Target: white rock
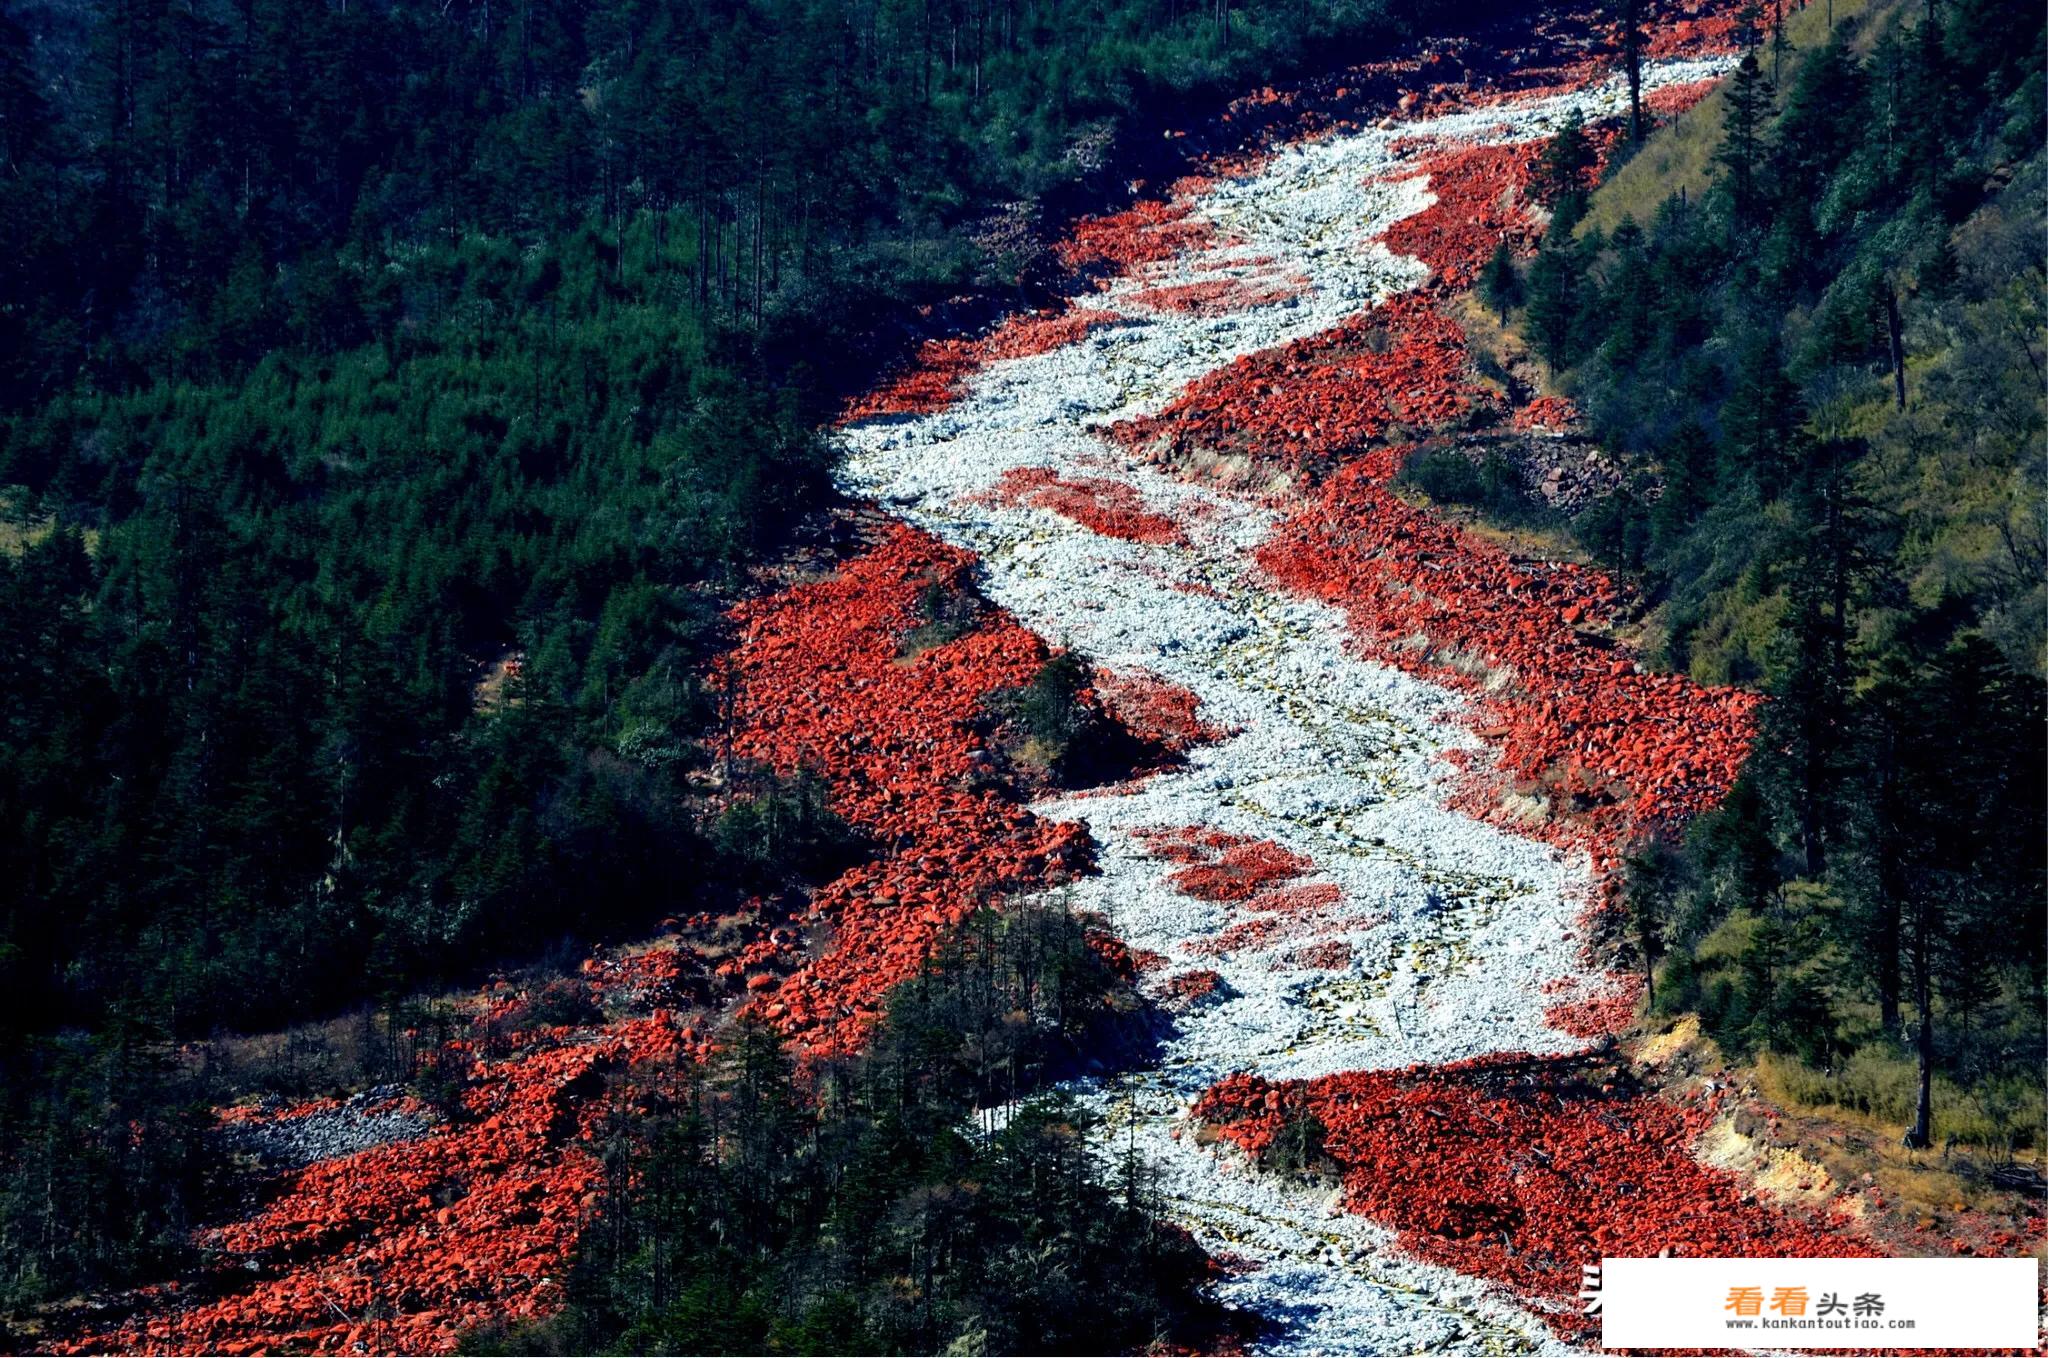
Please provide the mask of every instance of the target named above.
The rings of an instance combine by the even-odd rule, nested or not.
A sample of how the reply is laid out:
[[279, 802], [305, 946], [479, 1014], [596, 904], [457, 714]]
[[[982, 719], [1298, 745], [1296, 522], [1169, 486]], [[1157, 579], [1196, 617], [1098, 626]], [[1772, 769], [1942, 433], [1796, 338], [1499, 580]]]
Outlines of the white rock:
[[[1195, 209], [1225, 245], [1115, 283], [1083, 304], [1122, 310], [1132, 321], [1042, 355], [999, 362], [971, 380], [964, 398], [942, 415], [859, 425], [844, 431], [846, 489], [899, 507], [909, 520], [980, 555], [985, 593], [1039, 633], [1113, 670], [1146, 669], [1199, 695], [1204, 719], [1239, 733], [1193, 753], [1186, 767], [1111, 794], [1050, 800], [1042, 814], [1085, 823], [1100, 846], [1100, 873], [1071, 888], [1075, 905], [1103, 913], [1131, 945], [1166, 954], [1169, 974], [1200, 966], [1223, 976], [1229, 997], [1184, 1014], [1157, 1068], [1078, 1088], [1107, 1117], [1106, 1147], [1137, 1142], [1175, 1213], [1208, 1246], [1260, 1262], [1217, 1288], [1223, 1298], [1269, 1315], [1286, 1350], [1394, 1352], [1444, 1346], [1543, 1352], [1559, 1348], [1542, 1321], [1490, 1288], [1399, 1253], [1387, 1232], [1340, 1211], [1341, 1198], [1243, 1173], [1173, 1131], [1203, 1089], [1235, 1070], [1281, 1079], [1454, 1061], [1509, 1050], [1556, 1054], [1586, 1045], [1546, 1023], [1547, 982], [1587, 985], [1577, 918], [1589, 884], [1588, 862], [1447, 810], [1445, 752], [1479, 745], [1454, 719], [1465, 698], [1355, 655], [1336, 609], [1273, 592], [1250, 555], [1274, 528], [1275, 511], [1254, 497], [1188, 484], [1132, 461], [1092, 431], [1159, 409], [1220, 364], [1324, 331], [1428, 277], [1426, 266], [1385, 249], [1386, 229], [1433, 202], [1421, 177], [1390, 182], [1396, 140], [1519, 141], [1549, 134], [1574, 107], [1595, 119], [1626, 107], [1620, 80], [1574, 94], [1379, 127], [1283, 149], [1254, 177], [1217, 186]], [[1340, 887], [1342, 903], [1276, 939], [1216, 940], [1254, 912], [1181, 894], [1140, 832], [1188, 825], [1273, 841], [1314, 861], [1312, 880]], [[1145, 545], [1101, 537], [1051, 512], [991, 502], [1003, 474], [1023, 467], [1118, 480], [1184, 529], [1186, 544]], [[1217, 318], [1153, 312], [1135, 298], [1143, 289], [1219, 277], [1295, 276], [1312, 280], [1306, 294]], [[1286, 955], [1308, 941], [1348, 943], [1352, 962], [1334, 972], [1288, 969]], [[1646, 87], [1697, 80], [1726, 69], [1726, 61], [1689, 61], [1646, 71]]]

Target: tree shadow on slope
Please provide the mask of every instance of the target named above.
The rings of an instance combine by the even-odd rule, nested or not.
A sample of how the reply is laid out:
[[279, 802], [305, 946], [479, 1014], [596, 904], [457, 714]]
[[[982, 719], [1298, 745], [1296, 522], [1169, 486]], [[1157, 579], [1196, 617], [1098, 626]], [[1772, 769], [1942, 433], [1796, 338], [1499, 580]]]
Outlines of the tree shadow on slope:
[[1072, 651], [1062, 651], [1049, 658], [1028, 684], [990, 695], [985, 707], [993, 722], [993, 740], [1012, 763], [1035, 771], [1059, 787], [1075, 790], [1115, 783], [1178, 762], [1179, 756], [1159, 743], [1140, 736], [1108, 713], [1095, 690], [1095, 674], [1087, 661]]
[[1089, 922], [1054, 900], [977, 913], [914, 979], [897, 988], [866, 1052], [829, 1064], [800, 1068], [772, 1028], [742, 1021], [707, 1065], [664, 1085], [630, 1074], [609, 1103], [620, 1112], [598, 1143], [606, 1180], [560, 1317], [468, 1337], [470, 1352], [929, 1353], [1212, 1351], [1238, 1321], [1203, 1295], [1208, 1260], [1187, 1234], [1170, 1224], [1142, 1166], [1098, 1153], [1092, 1113], [1065, 1095], [1044, 1092], [1143, 1015], [1114, 949], [1100, 947]]

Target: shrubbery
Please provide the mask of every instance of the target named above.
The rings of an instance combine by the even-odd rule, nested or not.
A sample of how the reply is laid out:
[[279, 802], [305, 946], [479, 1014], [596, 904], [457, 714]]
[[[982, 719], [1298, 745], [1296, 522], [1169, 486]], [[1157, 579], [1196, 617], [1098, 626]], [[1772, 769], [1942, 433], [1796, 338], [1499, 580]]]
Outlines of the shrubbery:
[[1488, 450], [1476, 461], [1461, 450], [1449, 448], [1428, 448], [1417, 451], [1404, 462], [1396, 483], [1417, 489], [1437, 503], [1468, 506], [1479, 510], [1497, 521], [1518, 524], [1551, 522], [1556, 516], [1529, 492], [1518, 470], [1497, 450]]
[[2041, 349], [2048, 280], [2038, 248], [2047, 171], [2041, 13], [1975, 0], [1933, 9], [1881, 4], [1785, 63], [1781, 89], [1753, 54], [1729, 82], [1712, 190], [1665, 200], [1649, 221], [1578, 233], [1570, 195], [1526, 278], [1528, 329], [1604, 442], [1638, 469], [1634, 482], [1574, 520], [1574, 532], [1599, 560], [1637, 575], [1655, 604], [1665, 660], [1703, 682], [1757, 684], [1771, 695], [1746, 777], [1720, 811], [1697, 822], [1636, 914], [1641, 945], [1664, 958], [1656, 994], [1667, 1009], [1693, 1009], [1734, 1053], [1777, 1052], [1838, 1073], [1812, 1094], [1905, 1122], [1914, 1114], [1862, 1077], [1915, 1056], [1959, 1091], [1933, 1099], [1934, 1125], [2013, 1127], [1976, 1109], [2019, 1076], [2038, 1082], [2048, 961], [2044, 849], [2048, 640]]
[[145, 1127], [150, 1151], [181, 1146], [182, 1086], [127, 1079], [126, 1062], [167, 1042], [327, 1015], [717, 903], [723, 880], [834, 852], [827, 819], [777, 793], [748, 802], [698, 834], [722, 600], [828, 492], [826, 446], [813, 432], [840, 392], [913, 337], [902, 318], [986, 283], [999, 306], [1028, 265], [990, 214], [1078, 204], [1121, 120], [1141, 125], [1181, 92], [1246, 88], [1363, 37], [1383, 41], [1426, 11], [1369, 3], [1171, 12], [1127, 2], [1076, 12], [884, 4], [284, 5], [22, 5], [0, 14], [0, 559], [0, 991], [0, 1250], [15, 1299], [120, 1281], [189, 1211], [180, 1175], [106, 1148], [107, 1128]]
[[[570, 1310], [542, 1325], [471, 1337], [471, 1352], [952, 1352], [1103, 1353], [1190, 1342], [1219, 1319], [1197, 1297], [1205, 1260], [1186, 1235], [1161, 1222], [1138, 1166], [1107, 1164], [1090, 1145], [1091, 1117], [1066, 1097], [1034, 1095], [1082, 1049], [1104, 1050], [1102, 1027], [1130, 1021], [1131, 997], [1086, 939], [1084, 924], [1055, 905], [1025, 903], [975, 918], [921, 976], [897, 989], [868, 1054], [818, 1072], [815, 1100], [798, 1096], [789, 1058], [769, 1029], [742, 1026], [679, 1103], [620, 1121], [604, 1148], [609, 1186], [574, 1279]], [[624, 1090], [617, 1107], [640, 1103]]]

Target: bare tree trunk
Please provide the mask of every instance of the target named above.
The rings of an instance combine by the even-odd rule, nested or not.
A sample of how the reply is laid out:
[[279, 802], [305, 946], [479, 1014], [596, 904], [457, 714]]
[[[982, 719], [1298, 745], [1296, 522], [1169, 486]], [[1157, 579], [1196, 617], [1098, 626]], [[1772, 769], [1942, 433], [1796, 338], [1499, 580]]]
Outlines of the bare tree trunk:
[[1899, 961], [1900, 932], [1897, 904], [1880, 884], [1879, 890], [1881, 894], [1878, 948], [1879, 953], [1877, 978], [1881, 1028], [1888, 1034], [1899, 1033], [1901, 1026], [1901, 979]]
[[1931, 1009], [1931, 969], [1928, 906], [1924, 899], [1914, 902], [1915, 945], [1914, 968], [1915, 999], [1918, 1012], [1917, 1040], [1918, 1076], [1917, 1104], [1914, 1123], [1902, 1139], [1903, 1146], [1909, 1149], [1927, 1149], [1932, 1143], [1931, 1082], [1933, 1059], [1933, 1027]]
[[1906, 407], [1906, 383], [1903, 365], [1904, 361], [1902, 322], [1898, 301], [1896, 286], [1888, 277], [1884, 284], [1884, 294], [1891, 366], [1893, 371], [1897, 409], [1903, 411]]
[[1642, 108], [1642, 63], [1644, 40], [1640, 18], [1641, 0], [1626, 0], [1623, 11], [1623, 36], [1624, 56], [1629, 92], [1629, 134], [1631, 143], [1640, 143], [1644, 135]]

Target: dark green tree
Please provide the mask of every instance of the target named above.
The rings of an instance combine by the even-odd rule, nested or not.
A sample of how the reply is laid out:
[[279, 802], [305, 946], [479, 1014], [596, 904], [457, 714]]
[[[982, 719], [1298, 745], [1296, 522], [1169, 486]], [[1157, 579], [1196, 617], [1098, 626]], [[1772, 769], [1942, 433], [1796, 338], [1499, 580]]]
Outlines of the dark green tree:
[[1501, 240], [1496, 246], [1481, 274], [1478, 285], [1485, 302], [1496, 310], [1503, 325], [1507, 323], [1510, 311], [1521, 304], [1523, 299], [1521, 280], [1516, 264], [1514, 252], [1506, 240]]
[[1757, 222], [1762, 209], [1762, 172], [1766, 151], [1766, 126], [1774, 96], [1753, 52], [1746, 52], [1726, 86], [1723, 137], [1716, 156], [1737, 222], [1749, 226]]
[[1568, 114], [1557, 132], [1548, 140], [1538, 161], [1533, 187], [1538, 200], [1554, 208], [1567, 200], [1582, 199], [1588, 188], [1588, 177], [1597, 164], [1598, 158], [1580, 112], [1575, 107]]

